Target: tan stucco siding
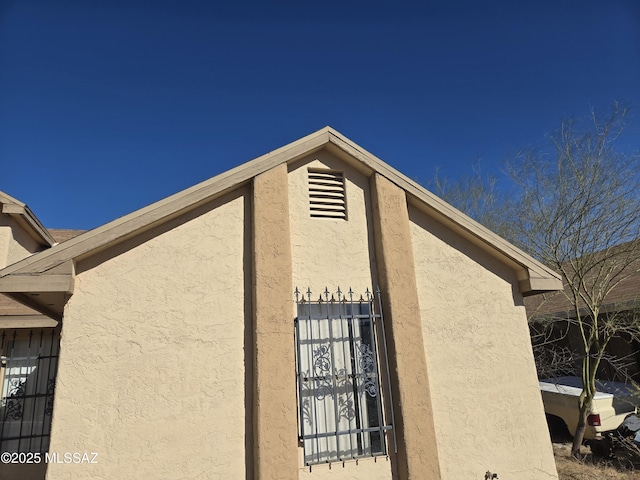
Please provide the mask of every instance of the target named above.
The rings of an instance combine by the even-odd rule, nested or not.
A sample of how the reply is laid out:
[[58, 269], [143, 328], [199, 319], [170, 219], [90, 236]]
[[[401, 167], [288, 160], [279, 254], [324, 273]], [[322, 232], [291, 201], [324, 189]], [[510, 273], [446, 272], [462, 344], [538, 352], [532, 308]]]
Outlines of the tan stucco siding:
[[0, 268], [3, 268], [8, 265], [8, 255], [10, 246], [12, 242], [12, 235], [11, 228], [6, 225], [8, 219], [0, 218]]
[[10, 265], [40, 250], [42, 248], [37, 241], [27, 233], [19, 223], [8, 215], [0, 215], [0, 268]]
[[406, 479], [419, 478], [440, 479], [439, 460], [435, 437], [429, 377], [422, 339], [422, 328], [419, 319], [419, 304], [406, 192], [384, 177], [376, 173], [372, 178], [374, 221], [376, 240], [376, 249], [379, 265], [383, 307], [386, 311], [386, 322], [391, 340], [389, 348], [391, 370], [390, 375], [395, 397], [394, 406], [398, 445], [397, 466], [399, 478]]
[[375, 457], [373, 458], [364, 458], [354, 461], [337, 462], [330, 465], [317, 465], [301, 469], [299, 478], [302, 480], [385, 480], [394, 478], [391, 473], [392, 469], [391, 460], [387, 457]]
[[414, 208], [409, 210], [425, 350], [432, 392], [435, 428], [443, 479], [482, 478], [487, 470], [498, 473], [501, 478], [536, 479], [557, 477], [555, 466], [538, 387], [525, 313], [514, 272], [444, 228]]
[[65, 310], [52, 432], [51, 452], [98, 452], [98, 465], [49, 465], [48, 479], [133, 478], [137, 479], [220, 478], [245, 479], [245, 318], [248, 311], [245, 290], [246, 251], [245, 204], [247, 192], [242, 195], [230, 194], [201, 209], [198, 215], [176, 220], [173, 229], [150, 233], [151, 238], [115, 252], [105, 253], [89, 267], [80, 264], [74, 293]]
[[[377, 284], [372, 230], [370, 190], [368, 177], [328, 152], [323, 150], [298, 161], [291, 166], [288, 177], [293, 283], [304, 293], [309, 287], [315, 300], [327, 287], [334, 296], [339, 286], [345, 293], [351, 288], [358, 298], [366, 289], [376, 288]], [[309, 204], [308, 168], [337, 170], [344, 173], [347, 213], [347, 219], [311, 218]], [[343, 480], [359, 478], [376, 479], [392, 479], [392, 462], [383, 457], [376, 460], [370, 459], [333, 464], [331, 468], [327, 465], [304, 467], [302, 448], [300, 448], [299, 459], [300, 468], [299, 479], [338, 479]], [[295, 311], [292, 292], [291, 312], [292, 330]]]
[[[351, 287], [357, 294], [364, 293], [366, 288], [377, 287], [373, 284], [375, 278], [372, 233], [368, 228], [371, 224], [370, 199], [368, 178], [328, 152], [324, 150], [295, 163], [289, 173], [289, 204], [294, 285], [301, 289], [311, 288], [313, 293], [317, 295], [327, 287], [334, 290], [339, 286], [343, 289]], [[309, 204], [308, 168], [337, 170], [344, 173], [347, 211], [347, 219], [311, 218]]]
[[253, 445], [254, 466], [253, 477], [257, 480], [269, 480], [273, 478], [292, 480], [297, 477], [297, 435], [296, 414], [297, 410], [294, 370], [295, 358], [290, 317], [292, 283], [287, 184], [287, 171], [285, 163], [255, 177], [253, 183], [252, 233], [253, 237], [254, 311], [253, 319], [254, 348]]

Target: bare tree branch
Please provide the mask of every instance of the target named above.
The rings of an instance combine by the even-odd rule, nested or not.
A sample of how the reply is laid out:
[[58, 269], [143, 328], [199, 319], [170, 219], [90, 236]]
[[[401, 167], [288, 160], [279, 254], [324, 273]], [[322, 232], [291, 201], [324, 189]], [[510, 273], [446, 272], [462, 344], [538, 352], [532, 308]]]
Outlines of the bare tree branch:
[[[472, 176], [453, 182], [436, 177], [436, 190], [443, 198], [513, 242], [561, 274], [564, 282], [564, 301], [560, 303], [560, 297], [550, 296], [539, 301], [532, 316], [545, 328], [560, 329], [562, 338], [566, 338], [570, 330], [578, 332], [581, 344], [578, 350], [561, 347], [548, 348], [558, 335], [540, 330], [532, 331], [532, 340], [539, 373], [580, 371], [584, 390], [580, 398], [580, 418], [572, 451], [576, 454], [582, 441], [587, 418], [596, 389], [595, 379], [601, 365], [622, 370], [628, 361], [608, 354], [608, 346], [613, 339], [622, 336], [634, 340], [640, 338], [640, 316], [627, 305], [616, 311], [616, 290], [640, 271], [640, 160], [637, 154], [631, 154], [618, 150], [616, 142], [624, 130], [628, 112], [625, 105], [616, 102], [607, 116], [598, 116], [593, 110], [588, 124], [572, 120], [563, 122], [558, 130], [547, 138], [548, 142], [539, 148], [523, 150], [506, 164], [506, 173], [514, 188], [505, 195], [497, 187], [496, 177], [482, 176], [478, 168]], [[565, 305], [550, 319], [541, 314], [559, 303]]]

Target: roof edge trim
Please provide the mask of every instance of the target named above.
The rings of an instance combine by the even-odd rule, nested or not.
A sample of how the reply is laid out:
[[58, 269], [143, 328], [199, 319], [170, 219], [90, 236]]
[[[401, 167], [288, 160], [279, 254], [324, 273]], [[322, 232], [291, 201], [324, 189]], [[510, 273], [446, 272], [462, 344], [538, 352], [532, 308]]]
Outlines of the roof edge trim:
[[562, 289], [562, 281], [560, 275], [474, 220], [415, 182], [374, 155], [332, 129], [329, 135], [330, 142], [347, 153], [363, 162], [369, 167], [384, 176], [417, 200], [417, 204], [422, 203], [469, 234], [496, 250], [525, 269], [527, 276], [526, 282], [520, 282], [520, 290], [524, 295], [531, 292], [556, 291]]
[[50, 247], [57, 243], [48, 231], [27, 205], [12, 197], [4, 192], [0, 192], [0, 204], [2, 204], [2, 213], [10, 216], [16, 219], [21, 226], [36, 240], [43, 246]]
[[562, 289], [562, 284], [558, 274], [450, 205], [369, 152], [328, 126], [304, 137], [193, 186], [51, 248], [26, 258], [0, 271], [0, 278], [9, 275], [36, 275], [47, 271], [69, 260], [73, 260], [119, 242], [160, 222], [191, 209], [224, 193], [243, 186], [254, 177], [282, 163], [291, 163], [324, 147], [334, 147], [360, 162], [369, 169], [377, 172], [407, 192], [407, 200], [456, 227], [465, 235], [482, 243], [497, 254], [522, 267], [525, 278], [520, 278], [521, 293], [538, 292], [538, 286], [545, 291]]
[[202, 182], [110, 222], [57, 245], [50, 249], [28, 257], [0, 270], [0, 278], [10, 274], [34, 274], [42, 273], [60, 264], [83, 255], [92, 250], [101, 248], [108, 244], [114, 244], [126, 238], [133, 233], [165, 219], [195, 207], [202, 202], [209, 201], [225, 192], [238, 188], [255, 176], [284, 162], [294, 161], [323, 147], [328, 141], [328, 126], [318, 131], [222, 173]]

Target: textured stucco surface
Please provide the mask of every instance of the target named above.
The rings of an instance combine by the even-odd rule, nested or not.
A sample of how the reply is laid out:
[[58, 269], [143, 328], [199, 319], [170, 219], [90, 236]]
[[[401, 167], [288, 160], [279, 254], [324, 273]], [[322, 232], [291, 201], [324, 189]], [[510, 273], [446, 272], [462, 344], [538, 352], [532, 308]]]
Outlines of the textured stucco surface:
[[27, 234], [21, 225], [8, 215], [0, 215], [0, 268], [10, 265], [40, 250], [41, 248], [37, 241]]
[[367, 480], [371, 479], [376, 480], [380, 480], [396, 478], [391, 475], [392, 467], [390, 458], [384, 457], [377, 457], [375, 458], [363, 458], [356, 461], [337, 462], [330, 465], [315, 465], [311, 467], [306, 467], [300, 470], [300, 480]]
[[449, 480], [481, 478], [487, 470], [498, 473], [500, 477], [524, 480], [555, 479], [557, 475], [537, 381], [525, 312], [513, 272], [486, 254], [453, 234], [415, 208], [409, 208], [426, 357], [429, 369], [437, 443], [441, 462], [442, 478]]
[[[232, 193], [78, 264], [75, 291], [65, 310], [50, 452], [99, 452], [98, 465], [50, 465], [47, 479], [143, 479], [206, 478], [351, 479], [444, 478], [450, 480], [482, 478], [487, 470], [498, 472], [500, 477], [524, 479], [557, 478], [537, 384], [524, 309], [513, 271], [407, 204], [404, 191], [376, 173], [373, 180], [324, 149], [290, 165], [283, 164], [255, 177], [252, 187]], [[361, 291], [379, 284], [385, 292], [385, 320], [394, 324], [387, 332], [395, 346], [391, 363], [396, 398], [400, 455], [305, 468], [298, 441], [293, 324], [295, 286], [318, 295], [325, 288]], [[348, 220], [310, 218], [307, 176], [308, 167], [344, 171], [347, 198]]]
[[[365, 289], [375, 287], [375, 273], [371, 224], [369, 185], [367, 177], [327, 151], [323, 150], [295, 163], [289, 173], [289, 203], [291, 231], [291, 245], [293, 264], [293, 283], [301, 290], [311, 288], [314, 295], [328, 287], [331, 292], [339, 286], [344, 290], [350, 287], [357, 293], [364, 293]], [[311, 218], [309, 207], [308, 178], [307, 168], [314, 168], [338, 170], [344, 173], [347, 211], [347, 220], [322, 218]]]
[[397, 464], [399, 477], [403, 479], [426, 478], [435, 480], [440, 478], [439, 456], [435, 437], [429, 376], [422, 337], [422, 328], [419, 318], [420, 310], [414, 265], [413, 248], [405, 192], [387, 179], [376, 173], [371, 177], [376, 245], [382, 290], [383, 304], [386, 310], [388, 330], [391, 339], [390, 346], [391, 377], [394, 391], [398, 447]]
[[283, 164], [255, 177], [253, 184], [254, 304], [255, 376], [254, 405], [254, 478], [268, 480], [273, 479], [292, 480], [297, 478], [297, 444], [295, 364], [291, 310], [292, 299], [291, 258], [288, 206], [287, 167]]
[[[371, 218], [369, 181], [367, 177], [327, 151], [323, 150], [298, 161], [290, 167], [288, 178], [293, 278], [294, 286], [305, 292], [309, 287], [316, 299], [326, 287], [334, 295], [339, 286], [344, 292], [351, 288], [358, 295], [377, 285]], [[310, 218], [307, 168], [314, 168], [338, 170], [344, 173], [347, 211], [347, 219]], [[310, 479], [339, 478], [344, 480], [357, 478], [378, 479], [392, 479], [392, 462], [382, 458], [375, 461], [349, 461], [342, 465], [308, 467], [303, 467], [303, 455], [299, 453], [300, 478]], [[290, 305], [291, 330], [295, 313], [292, 291]]]
[[115, 252], [104, 252], [99, 259], [79, 266], [75, 291], [65, 310], [50, 452], [99, 452], [97, 465], [49, 464], [48, 479], [110, 479], [114, 478], [147, 479], [245, 479], [244, 338], [246, 305], [245, 290], [245, 198], [248, 192], [229, 194], [200, 209], [189, 217], [170, 222], [170, 226], [149, 233], [147, 238]]

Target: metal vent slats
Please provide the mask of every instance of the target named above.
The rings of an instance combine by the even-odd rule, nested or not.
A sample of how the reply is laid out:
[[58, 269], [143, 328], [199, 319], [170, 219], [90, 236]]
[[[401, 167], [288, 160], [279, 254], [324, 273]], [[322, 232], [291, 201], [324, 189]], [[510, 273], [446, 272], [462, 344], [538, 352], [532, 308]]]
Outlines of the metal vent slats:
[[310, 217], [342, 219], [346, 220], [346, 203], [344, 179], [343, 173], [329, 170], [320, 170], [308, 169], [310, 209]]

